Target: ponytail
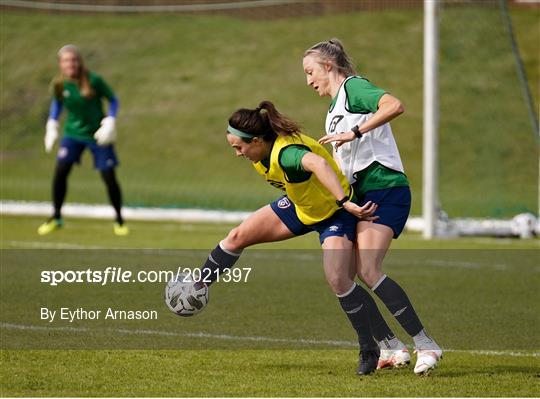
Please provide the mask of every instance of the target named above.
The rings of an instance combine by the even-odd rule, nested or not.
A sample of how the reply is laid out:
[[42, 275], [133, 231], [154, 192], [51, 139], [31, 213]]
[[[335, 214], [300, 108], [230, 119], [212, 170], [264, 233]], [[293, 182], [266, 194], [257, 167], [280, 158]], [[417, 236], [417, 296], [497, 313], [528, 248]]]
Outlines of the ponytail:
[[317, 43], [304, 52], [304, 57], [312, 54], [317, 55], [321, 62], [328, 62], [337, 69], [339, 73], [347, 77], [358, 75], [351, 60], [345, 51], [342, 43], [338, 38], [334, 38], [327, 41]]
[[300, 133], [301, 127], [299, 124], [277, 111], [273, 103], [267, 100], [266, 100], [259, 103], [258, 109], [267, 111], [261, 116], [267, 119], [269, 124], [271, 128], [275, 133], [279, 135], [288, 136]]
[[89, 72], [83, 64], [81, 67], [79, 85], [80, 91], [82, 96], [86, 98], [90, 98], [95, 96], [95, 91], [91, 85], [90, 83]]
[[287, 136], [299, 134], [301, 129], [300, 125], [284, 115], [277, 110], [272, 102], [265, 100], [260, 103], [256, 109], [247, 109], [243, 108], [234, 112], [229, 119], [229, 126], [241, 132], [250, 137], [241, 136], [244, 141], [249, 142], [255, 137], [260, 137], [267, 141], [274, 141], [278, 135]]

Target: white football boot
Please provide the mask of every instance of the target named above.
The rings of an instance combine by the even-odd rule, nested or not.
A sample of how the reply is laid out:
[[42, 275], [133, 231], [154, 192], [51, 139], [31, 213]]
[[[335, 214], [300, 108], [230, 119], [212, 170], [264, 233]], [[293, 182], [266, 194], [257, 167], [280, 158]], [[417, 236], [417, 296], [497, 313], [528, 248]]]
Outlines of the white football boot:
[[431, 341], [430, 345], [422, 346], [421, 348], [417, 347], [415, 351], [417, 355], [417, 360], [414, 369], [414, 373], [418, 375], [427, 375], [431, 370], [435, 368], [437, 364], [442, 357], [443, 352], [441, 348], [434, 342], [436, 341]]
[[378, 363], [377, 369], [392, 368], [399, 368], [407, 366], [410, 362], [411, 358], [408, 350], [402, 342], [398, 340], [398, 345], [391, 347], [385, 346], [382, 342], [381, 348], [381, 352]]

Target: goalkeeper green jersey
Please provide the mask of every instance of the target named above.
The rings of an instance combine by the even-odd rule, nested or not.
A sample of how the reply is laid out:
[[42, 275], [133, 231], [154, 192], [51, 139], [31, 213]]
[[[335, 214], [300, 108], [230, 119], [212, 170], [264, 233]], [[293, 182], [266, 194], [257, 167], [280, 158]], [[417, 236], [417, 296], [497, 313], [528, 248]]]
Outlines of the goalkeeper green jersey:
[[54, 98], [61, 103], [67, 111], [67, 118], [63, 130], [65, 136], [85, 141], [94, 141], [93, 135], [100, 126], [100, 122], [104, 117], [102, 99], [105, 98], [112, 100], [115, 96], [112, 90], [104, 80], [98, 75], [89, 71], [89, 83], [95, 93], [89, 97], [82, 97], [78, 83], [70, 80], [64, 80], [63, 85], [62, 98]]

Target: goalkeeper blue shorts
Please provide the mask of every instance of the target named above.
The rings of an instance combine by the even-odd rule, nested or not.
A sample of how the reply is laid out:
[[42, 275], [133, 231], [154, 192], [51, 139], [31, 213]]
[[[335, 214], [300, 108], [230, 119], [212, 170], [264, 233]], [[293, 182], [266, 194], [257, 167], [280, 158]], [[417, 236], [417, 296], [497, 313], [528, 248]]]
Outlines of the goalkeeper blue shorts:
[[101, 146], [94, 142], [80, 140], [70, 137], [62, 137], [57, 155], [57, 161], [67, 163], [80, 163], [82, 153], [87, 148], [91, 151], [94, 161], [94, 168], [100, 171], [104, 171], [117, 166], [119, 163], [113, 145]]
[[318, 231], [321, 245], [327, 237], [337, 236], [340, 237], [346, 236], [349, 240], [354, 242], [355, 238], [357, 219], [356, 217], [343, 209], [337, 210], [331, 217], [327, 219], [312, 225], [306, 225], [300, 221], [296, 213], [295, 206], [287, 196], [283, 196], [270, 204], [271, 208], [292, 233], [298, 236], [303, 235], [312, 231]]

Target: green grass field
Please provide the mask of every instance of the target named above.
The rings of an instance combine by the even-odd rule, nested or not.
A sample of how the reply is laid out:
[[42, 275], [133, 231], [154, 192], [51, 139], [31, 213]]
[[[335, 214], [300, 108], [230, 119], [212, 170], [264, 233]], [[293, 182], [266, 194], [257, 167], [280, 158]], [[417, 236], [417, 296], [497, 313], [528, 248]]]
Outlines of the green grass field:
[[[198, 265], [209, 250], [232, 226], [133, 222], [131, 236], [120, 238], [113, 236], [110, 221], [68, 219], [63, 231], [41, 238], [34, 233], [42, 218], [1, 216], [2, 251], [1, 306], [2, 360], [1, 396], [531, 396], [539, 396], [540, 344], [537, 328], [540, 323], [540, 303], [537, 290], [540, 280], [538, 240], [467, 239], [424, 241], [417, 235], [406, 234], [396, 241], [386, 263], [386, 271], [405, 287], [429, 331], [447, 351], [439, 367], [427, 379], [414, 376], [411, 369], [380, 372], [366, 379], [354, 376], [357, 358], [353, 333], [325, 282], [320, 265], [317, 238], [313, 234], [285, 242], [258, 246], [246, 252], [237, 266], [253, 266], [250, 282], [234, 286], [222, 282], [212, 287], [210, 304], [202, 314], [185, 320], [170, 313], [162, 303], [163, 284], [110, 285], [102, 289], [85, 285], [49, 287], [39, 283], [39, 270], [114, 264], [134, 268]], [[158, 310], [159, 320], [146, 321], [46, 322], [38, 319], [39, 306], [101, 307], [127, 304], [127, 308], [148, 307]], [[397, 334], [411, 345], [403, 330], [389, 319]], [[20, 297], [20, 292], [35, 292], [32, 302]]]
[[[318, 240], [313, 234], [285, 242], [257, 246], [244, 252], [238, 267], [253, 267], [248, 283], [212, 285], [209, 306], [198, 316], [185, 319], [173, 315], [162, 302], [164, 283], [48, 286], [40, 282], [40, 271], [116, 266], [134, 270], [198, 267], [210, 250], [227, 234], [232, 225], [143, 222], [129, 222], [130, 236], [114, 237], [111, 221], [68, 219], [63, 230], [42, 238], [35, 233], [43, 218], [0, 215], [0, 343], [1, 349], [0, 396], [321, 396], [336, 397], [391, 396], [540, 396], [540, 295], [539, 240], [476, 238], [425, 241], [417, 234], [405, 234], [392, 245], [384, 270], [405, 287], [428, 330], [446, 350], [440, 366], [428, 378], [416, 378], [411, 367], [360, 378], [354, 375], [357, 359], [354, 334], [323, 277]], [[49, 103], [48, 85], [56, 70], [55, 51], [68, 41], [81, 46], [89, 66], [112, 84], [120, 98], [119, 133], [120, 177], [126, 205], [239, 209], [252, 210], [276, 198], [277, 192], [263, 183], [245, 161], [234, 158], [223, 137], [228, 115], [239, 106], [255, 106], [261, 99], [273, 99], [279, 109], [302, 122], [310, 136], [321, 136], [327, 104], [305, 86], [300, 55], [313, 43], [333, 37], [341, 37], [362, 74], [404, 101], [407, 112], [392, 124], [414, 195], [412, 214], [421, 213], [422, 66], [422, 11], [407, 9], [257, 21], [219, 16], [147, 15], [75, 15], [31, 14], [2, 10], [1, 20], [0, 199], [49, 201], [54, 157], [44, 154], [42, 141]], [[441, 205], [452, 216], [508, 216], [537, 209], [538, 143], [531, 134], [508, 41], [496, 7], [446, 7], [441, 14], [441, 162]], [[158, 311], [159, 319], [146, 321], [107, 320], [48, 323], [38, 317], [42, 306], [145, 308]], [[511, 14], [536, 103], [539, 97], [538, 12], [516, 7]], [[87, 154], [70, 179], [68, 201], [103, 204], [107, 197]], [[393, 330], [410, 346], [412, 342], [384, 309]]]
[[[44, 154], [42, 141], [49, 103], [48, 84], [56, 71], [55, 52], [68, 41], [81, 45], [89, 66], [104, 76], [117, 91], [121, 102], [118, 148], [122, 165], [119, 172], [127, 204], [253, 210], [276, 196], [270, 186], [243, 184], [258, 178], [244, 160], [234, 158], [223, 137], [227, 118], [239, 106], [254, 106], [262, 99], [272, 99], [282, 111], [302, 122], [310, 136], [322, 136], [327, 100], [318, 98], [306, 85], [300, 62], [304, 50], [315, 42], [335, 36], [343, 39], [361, 74], [403, 100], [407, 112], [392, 124], [414, 193], [421, 193], [422, 81], [422, 11], [413, 9], [282, 19], [261, 22], [220, 16], [184, 16], [180, 15], [100, 16], [98, 29], [95, 16], [31, 14], [8, 11], [2, 12], [2, 134], [0, 148], [2, 159], [2, 199], [48, 200], [54, 157]], [[531, 132], [515, 69], [515, 64], [497, 7], [448, 7], [441, 12], [441, 54], [440, 67], [441, 115], [441, 198], [443, 208], [452, 216], [509, 216], [537, 209], [538, 145]], [[534, 97], [538, 99], [538, 17], [532, 9], [515, 8], [511, 11]], [[69, 201], [99, 203], [105, 202], [103, 185], [91, 169], [91, 157], [86, 156], [70, 181]], [[420, 214], [420, 195], [415, 196], [412, 213]]]

